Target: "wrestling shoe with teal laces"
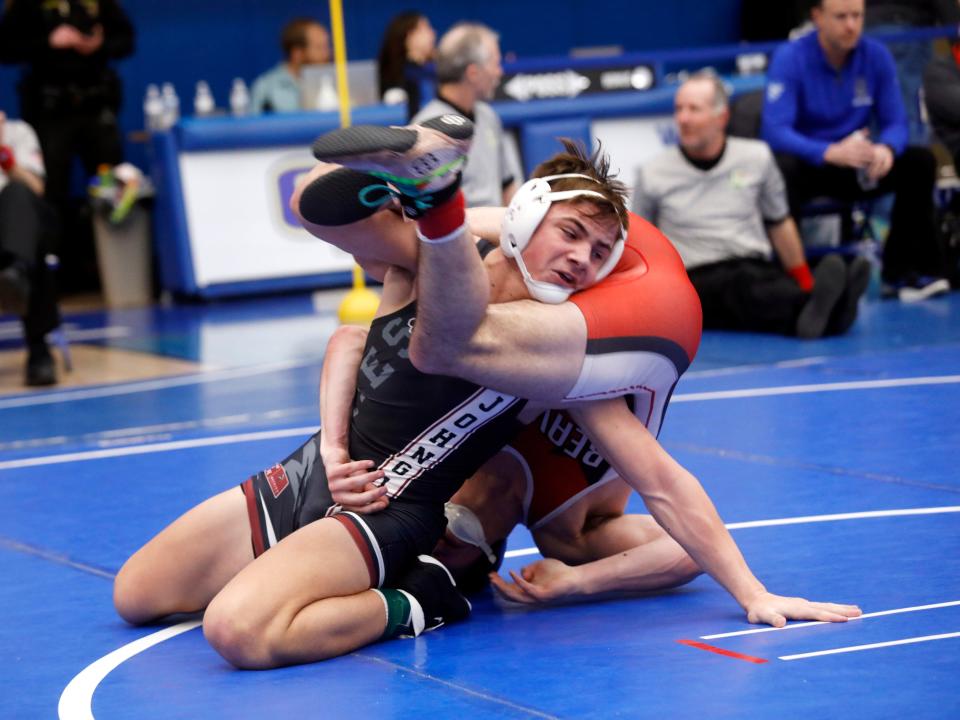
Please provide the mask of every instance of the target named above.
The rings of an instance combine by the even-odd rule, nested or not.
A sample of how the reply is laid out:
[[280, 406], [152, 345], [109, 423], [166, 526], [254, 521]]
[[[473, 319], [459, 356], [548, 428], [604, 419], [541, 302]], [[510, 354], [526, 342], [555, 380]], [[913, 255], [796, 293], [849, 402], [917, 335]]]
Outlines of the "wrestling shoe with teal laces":
[[334, 227], [359, 222], [397, 199], [407, 217], [417, 219], [454, 196], [460, 186], [461, 172], [473, 135], [473, 123], [459, 115], [447, 114], [410, 127], [382, 127], [378, 125], [359, 125], [332, 131], [318, 138], [313, 145], [313, 153], [319, 160], [343, 166], [315, 178], [301, 192], [299, 210], [304, 220], [315, 225]]
[[421, 125], [405, 127], [357, 126], [335, 130], [318, 138], [313, 145], [313, 153], [319, 160], [343, 166], [315, 178], [301, 193], [299, 211], [304, 220], [316, 225], [332, 227], [350, 224], [367, 218], [396, 199], [408, 218], [418, 219], [454, 196], [460, 187], [461, 173], [473, 134], [473, 123], [460, 115], [448, 114], [427, 121]]
[[338, 167], [332, 171], [315, 178], [301, 192], [298, 209], [302, 218], [313, 225], [331, 227], [353, 224], [373, 215], [396, 199], [407, 218], [418, 219], [430, 210], [444, 203], [456, 194], [460, 186], [461, 173], [457, 173], [447, 179], [448, 185], [437, 190], [420, 192], [411, 187], [398, 186], [369, 174], [343, 167]]
[[419, 125], [400, 127], [390, 127], [363, 125], [335, 130], [318, 138], [312, 148], [314, 156], [318, 159], [370, 174], [395, 186], [406, 194], [438, 191], [449, 185], [463, 168], [473, 135], [473, 123], [459, 114], [446, 114]]

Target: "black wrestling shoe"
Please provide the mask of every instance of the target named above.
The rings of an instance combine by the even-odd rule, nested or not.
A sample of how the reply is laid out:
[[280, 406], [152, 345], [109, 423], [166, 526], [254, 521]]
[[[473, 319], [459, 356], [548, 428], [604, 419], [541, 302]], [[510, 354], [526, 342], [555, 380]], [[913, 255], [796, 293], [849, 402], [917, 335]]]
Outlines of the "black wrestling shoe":
[[843, 261], [838, 255], [828, 255], [821, 260], [813, 273], [814, 283], [812, 290], [796, 321], [796, 336], [805, 339], [819, 338], [823, 335], [833, 311], [840, 299], [846, 285], [847, 270]]
[[0, 312], [8, 313], [19, 316], [23, 316], [27, 313], [31, 288], [27, 269], [21, 261], [16, 261], [0, 272]]
[[46, 344], [29, 349], [28, 358], [26, 368], [25, 381], [27, 386], [38, 387], [54, 385], [57, 381], [54, 360]]
[[473, 122], [457, 114], [446, 114], [417, 125], [403, 127], [362, 125], [339, 129], [325, 134], [313, 142], [312, 151], [317, 159], [368, 173], [392, 184], [406, 192], [434, 192], [449, 186], [463, 167], [473, 137]]
[[825, 334], [829, 335], [842, 334], [848, 331], [854, 322], [857, 316], [859, 300], [865, 293], [870, 281], [871, 269], [870, 262], [864, 257], [855, 257], [848, 266], [846, 273], [846, 284], [841, 298], [832, 312]]
[[419, 623], [414, 619], [415, 636], [445, 625], [465, 619], [473, 608], [470, 603], [456, 588], [456, 584], [451, 574], [443, 564], [429, 555], [420, 555], [412, 568], [398, 581], [396, 588], [404, 591], [417, 600], [423, 612], [422, 629], [416, 630]]

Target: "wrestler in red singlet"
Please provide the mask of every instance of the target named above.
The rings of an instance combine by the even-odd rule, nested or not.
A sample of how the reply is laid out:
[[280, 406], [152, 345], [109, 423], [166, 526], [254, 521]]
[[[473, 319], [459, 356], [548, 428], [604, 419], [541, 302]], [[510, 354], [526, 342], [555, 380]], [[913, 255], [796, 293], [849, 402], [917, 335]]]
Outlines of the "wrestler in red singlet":
[[[630, 388], [634, 412], [655, 436], [659, 434], [667, 405], [677, 381], [693, 360], [701, 338], [702, 316], [699, 299], [672, 244], [657, 228], [631, 212], [627, 241], [623, 256], [613, 273], [598, 285], [570, 297], [586, 318], [588, 333], [587, 352], [581, 376], [568, 398], [609, 397], [611, 388]], [[616, 475], [575, 422], [564, 411], [547, 411], [515, 437], [507, 451], [522, 459], [527, 481], [524, 522], [531, 530], [541, 526], [590, 491], [597, 488]]]

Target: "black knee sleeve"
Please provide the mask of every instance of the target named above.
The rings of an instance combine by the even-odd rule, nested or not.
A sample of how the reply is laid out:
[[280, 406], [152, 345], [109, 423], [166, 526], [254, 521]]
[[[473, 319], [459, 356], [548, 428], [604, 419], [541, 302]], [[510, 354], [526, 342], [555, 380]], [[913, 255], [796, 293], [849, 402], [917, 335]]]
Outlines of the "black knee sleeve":
[[[384, 193], [389, 194], [388, 188], [382, 187], [382, 193], [367, 189], [373, 186], [383, 186], [383, 182], [368, 174], [346, 168], [339, 168], [312, 181], [301, 193], [299, 208], [300, 215], [310, 223], [323, 226], [341, 226], [360, 221], [372, 215], [382, 206], [382, 202], [377, 202]], [[373, 194], [377, 197], [366, 197]]]

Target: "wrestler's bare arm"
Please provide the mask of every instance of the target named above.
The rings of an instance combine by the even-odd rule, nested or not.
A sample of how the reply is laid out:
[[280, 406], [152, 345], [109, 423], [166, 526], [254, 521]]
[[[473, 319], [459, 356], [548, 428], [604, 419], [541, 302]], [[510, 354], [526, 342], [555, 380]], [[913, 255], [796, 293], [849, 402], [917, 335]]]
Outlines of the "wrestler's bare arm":
[[503, 218], [505, 211], [505, 207], [475, 207], [466, 209], [466, 215], [467, 223], [471, 233], [476, 236], [494, 243], [499, 243]]
[[805, 253], [796, 224], [792, 218], [788, 217], [778, 223], [766, 227], [768, 236], [784, 269], [789, 270], [806, 263]]
[[367, 460], [352, 461], [349, 454], [349, 426], [353, 401], [357, 385], [357, 375], [368, 331], [361, 327], [345, 325], [337, 329], [328, 342], [320, 383], [320, 408], [321, 422], [320, 451], [332, 497], [336, 502], [362, 513], [376, 512], [385, 508], [389, 502], [384, 496], [386, 488], [373, 485], [384, 475], [382, 471], [374, 469], [374, 462]]
[[[477, 384], [544, 403], [561, 402], [575, 385], [584, 359], [587, 336], [586, 322], [578, 309], [570, 302], [552, 305], [526, 300], [490, 304], [491, 289], [483, 262], [466, 235], [462, 234], [440, 243], [421, 243], [418, 265], [418, 300], [417, 323], [410, 342], [410, 357], [414, 365], [423, 372], [461, 377]], [[502, 257], [500, 262], [513, 262]]]
[[783, 626], [787, 619], [798, 619], [842, 622], [861, 613], [855, 606], [810, 602], [801, 598], [783, 597], [770, 593], [753, 574], [698, 480], [667, 454], [646, 428], [630, 411], [622, 398], [575, 405], [570, 412], [622, 477], [641, 494], [648, 508], [657, 521], [690, 555], [699, 566], [727, 590], [744, 609], [750, 622]]
[[520, 572], [510, 572], [513, 582], [508, 582], [499, 575], [491, 574], [491, 581], [500, 593], [517, 603], [534, 604], [585, 599], [613, 594], [662, 590], [688, 583], [701, 572], [689, 555], [649, 515], [625, 514], [604, 520], [596, 527], [588, 523], [579, 536], [569, 539], [562, 548], [555, 540], [544, 541], [535, 530], [534, 537], [545, 558], [525, 566]]
[[358, 371], [368, 331], [361, 326], [345, 325], [334, 331], [327, 344], [321, 375], [319, 391], [319, 403], [322, 432], [320, 446], [321, 455], [326, 463], [331, 456], [346, 451], [348, 447], [350, 410], [356, 390]]
[[424, 310], [435, 315], [449, 314], [452, 318], [465, 310], [458, 287], [440, 307], [427, 308], [421, 301], [418, 325], [411, 339], [411, 359], [421, 371], [460, 377], [480, 385], [548, 404], [561, 403], [574, 386], [579, 376], [586, 350], [587, 336], [586, 322], [578, 308], [570, 302], [554, 305], [527, 300], [488, 305], [482, 319], [469, 336], [443, 328], [432, 332], [424, 329], [426, 321], [421, 319]]

